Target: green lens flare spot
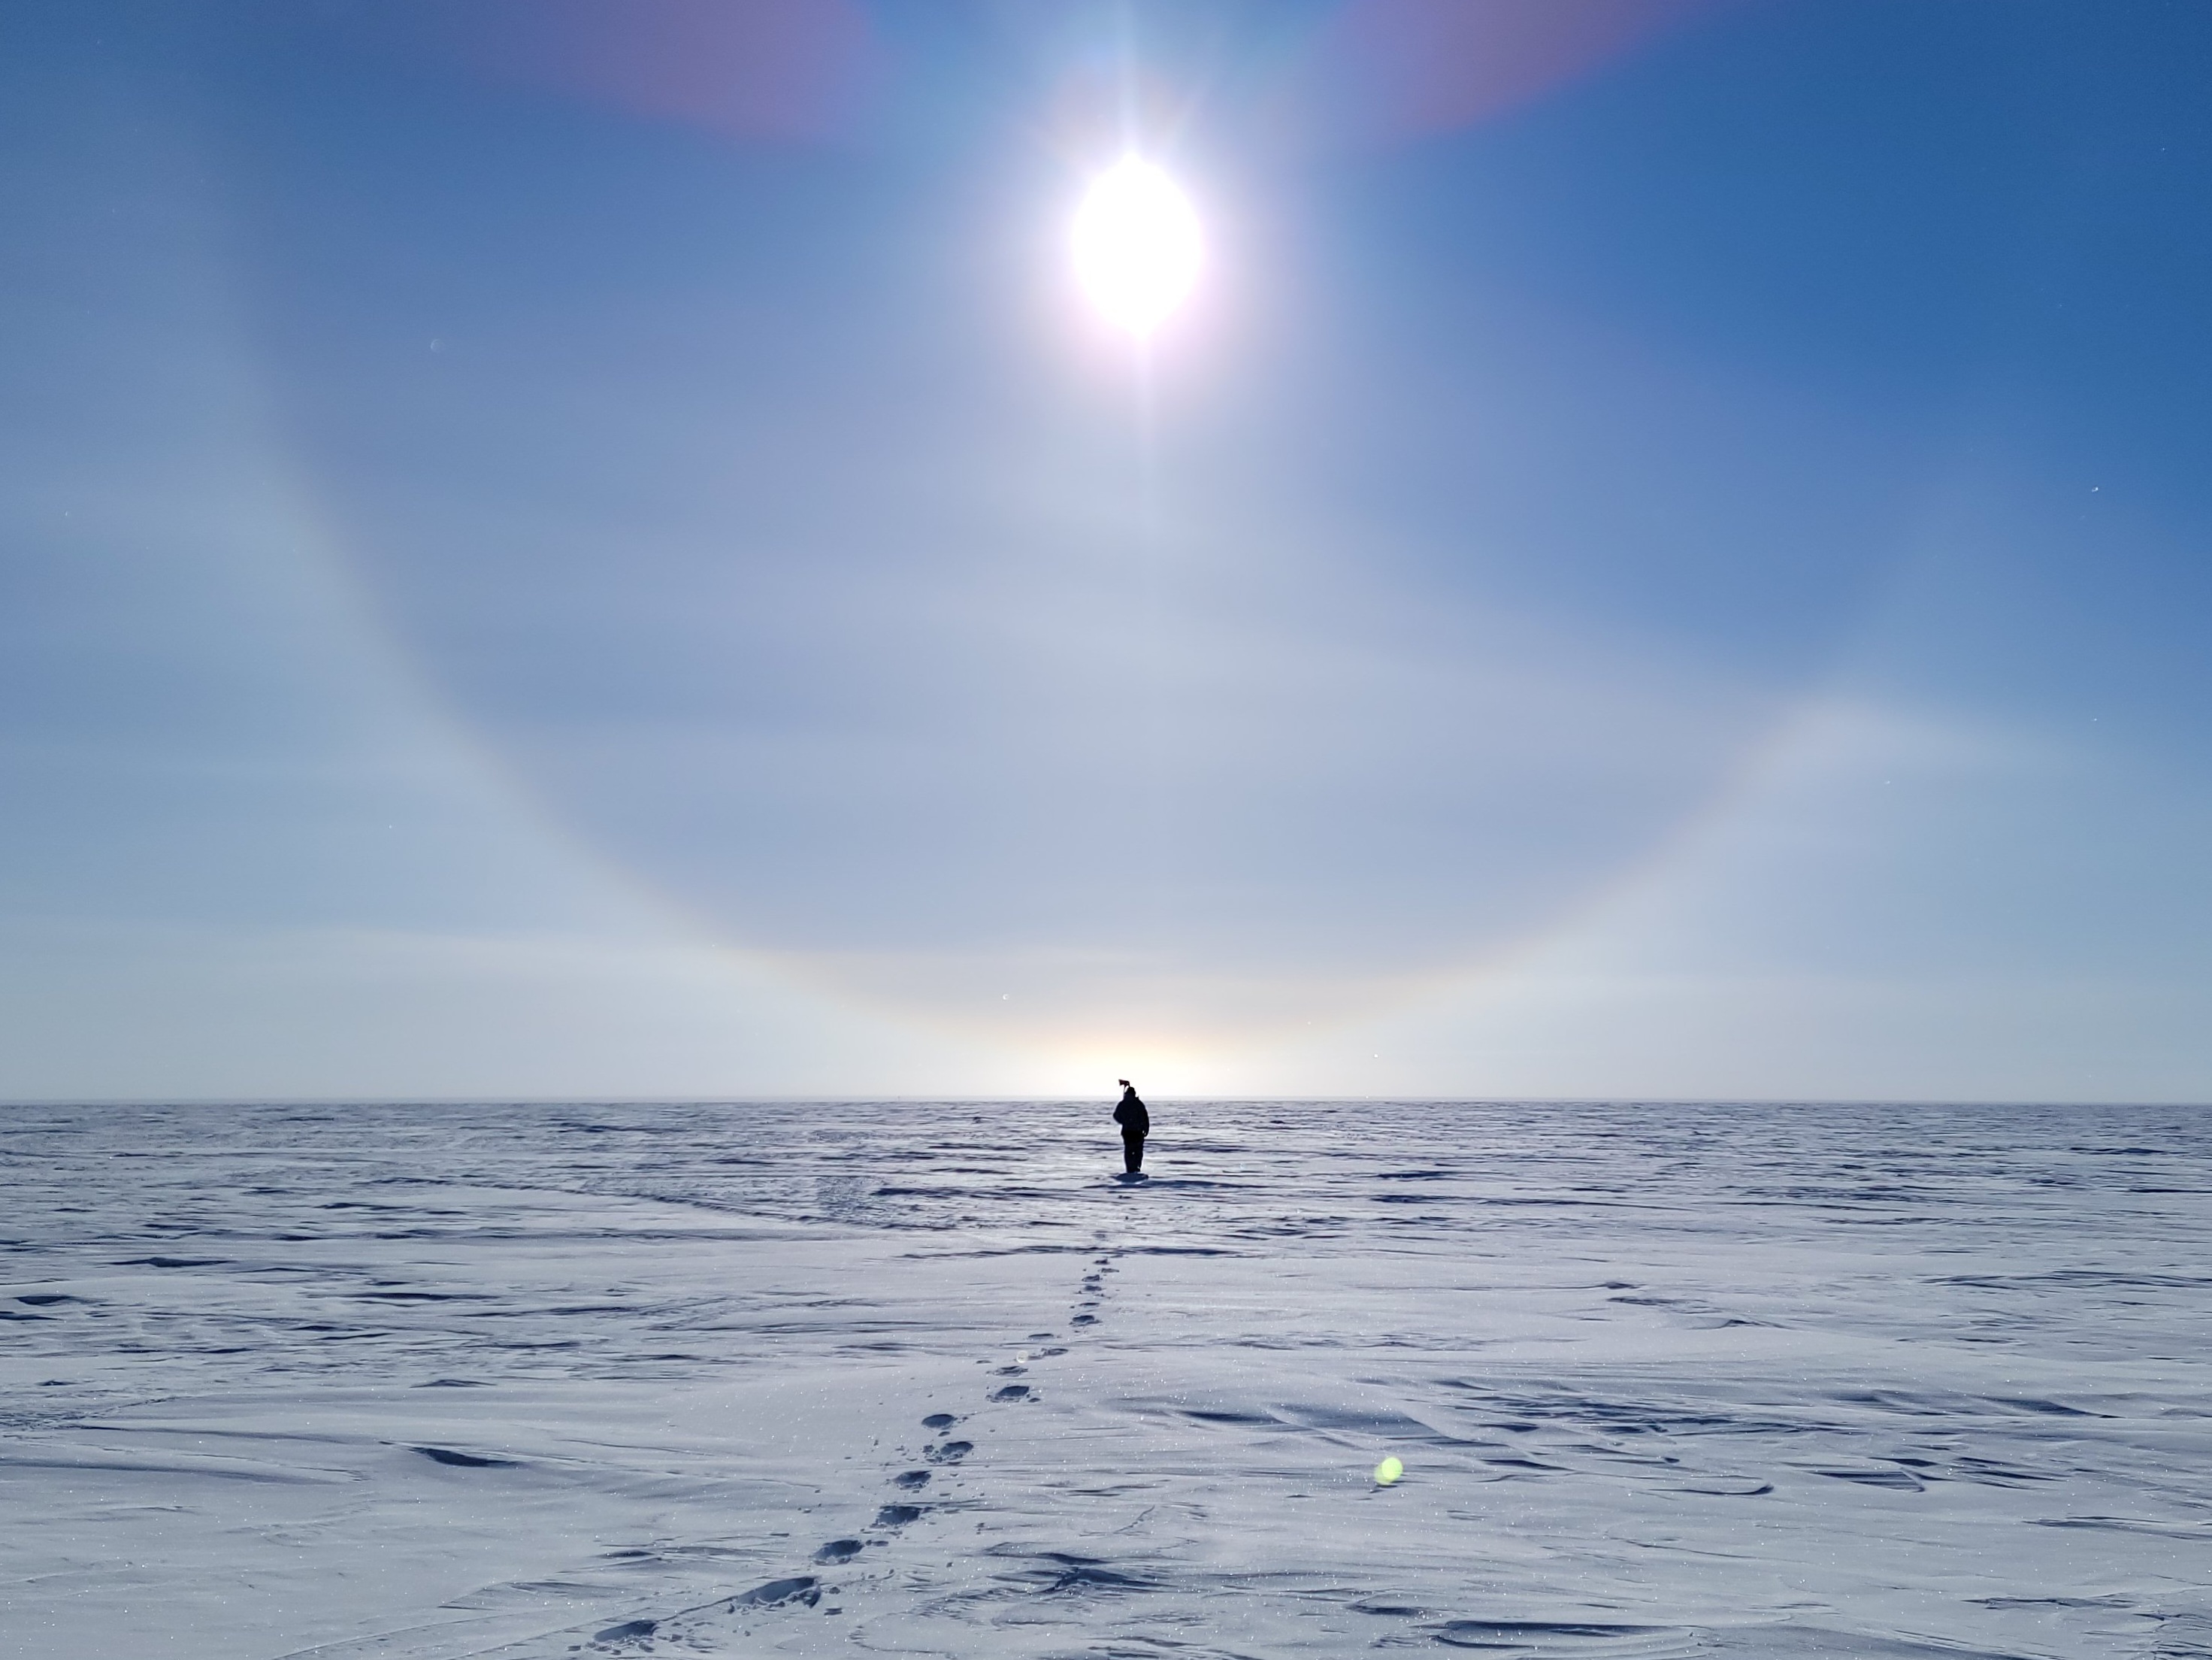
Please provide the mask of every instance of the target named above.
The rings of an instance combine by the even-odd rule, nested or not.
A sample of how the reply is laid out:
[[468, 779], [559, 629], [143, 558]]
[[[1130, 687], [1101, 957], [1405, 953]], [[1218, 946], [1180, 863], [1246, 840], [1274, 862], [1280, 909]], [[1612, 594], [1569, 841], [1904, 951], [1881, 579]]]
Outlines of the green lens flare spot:
[[1404, 1467], [1401, 1460], [1395, 1456], [1389, 1456], [1381, 1461], [1374, 1469], [1373, 1479], [1376, 1484], [1386, 1487], [1395, 1484], [1404, 1474]]

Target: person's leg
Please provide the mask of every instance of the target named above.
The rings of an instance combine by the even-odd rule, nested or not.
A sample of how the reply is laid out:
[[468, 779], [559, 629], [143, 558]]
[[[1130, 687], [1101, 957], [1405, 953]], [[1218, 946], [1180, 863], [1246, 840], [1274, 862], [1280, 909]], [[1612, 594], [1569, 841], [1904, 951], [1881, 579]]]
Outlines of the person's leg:
[[1124, 1135], [1125, 1173], [1136, 1173], [1141, 1171], [1145, 1137], [1139, 1135]]

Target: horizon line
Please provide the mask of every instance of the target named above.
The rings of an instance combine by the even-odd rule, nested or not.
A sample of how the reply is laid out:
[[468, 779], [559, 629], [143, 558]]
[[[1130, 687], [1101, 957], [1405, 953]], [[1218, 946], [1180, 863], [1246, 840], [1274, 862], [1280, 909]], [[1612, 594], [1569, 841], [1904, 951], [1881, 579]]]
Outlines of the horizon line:
[[[909, 1103], [942, 1105], [1075, 1104], [1107, 1098], [1112, 1091], [1103, 1090], [1097, 1095], [921, 1093], [607, 1096], [186, 1096], [137, 1098], [0, 1097], [0, 1110], [37, 1107], [491, 1106], [645, 1106], [848, 1105]], [[1211, 1095], [1159, 1095], [1158, 1099], [1194, 1104], [1240, 1103], [1313, 1104], [1594, 1105], [1638, 1104], [1695, 1106], [1972, 1108], [2107, 1108], [2136, 1107], [2212, 1108], [2212, 1100], [2192, 1098], [2153, 1099], [2016, 1098], [1971, 1097], [1893, 1098], [1844, 1096], [1498, 1095], [1398, 1094], [1332, 1096], [1255, 1093]]]

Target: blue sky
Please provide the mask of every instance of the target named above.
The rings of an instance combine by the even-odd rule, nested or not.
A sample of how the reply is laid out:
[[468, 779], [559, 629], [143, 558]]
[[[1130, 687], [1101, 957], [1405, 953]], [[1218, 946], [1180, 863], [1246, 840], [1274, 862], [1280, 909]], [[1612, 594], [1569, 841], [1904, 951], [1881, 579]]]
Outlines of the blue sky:
[[[0, 27], [0, 424], [1, 1096], [1059, 1093], [1139, 1071], [1159, 1092], [2191, 1098], [2212, 1091], [2206, 746], [2212, 137], [2202, 105], [2212, 15], [2195, 5], [1620, 0], [1034, 6], [815, 0], [405, 0], [393, 5], [19, 6]], [[1141, 354], [1103, 336], [1076, 295], [1065, 233], [1085, 181], [1133, 143], [1180, 178], [1205, 222], [1208, 263], [1193, 303]]]

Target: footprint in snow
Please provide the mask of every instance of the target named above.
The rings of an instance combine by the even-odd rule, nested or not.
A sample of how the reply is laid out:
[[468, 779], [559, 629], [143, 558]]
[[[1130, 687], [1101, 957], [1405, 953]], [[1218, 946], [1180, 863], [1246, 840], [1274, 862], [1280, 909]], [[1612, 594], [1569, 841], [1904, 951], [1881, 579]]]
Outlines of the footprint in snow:
[[463, 1468], [481, 1468], [515, 1467], [516, 1460], [476, 1455], [441, 1447], [420, 1446], [413, 1449], [416, 1453], [443, 1465]]
[[733, 1597], [726, 1606], [732, 1611], [741, 1607], [766, 1608], [799, 1601], [811, 1607], [818, 1601], [820, 1583], [812, 1576], [797, 1576], [769, 1582]]

